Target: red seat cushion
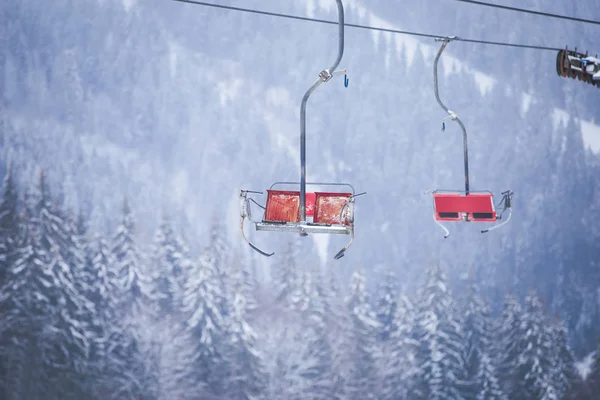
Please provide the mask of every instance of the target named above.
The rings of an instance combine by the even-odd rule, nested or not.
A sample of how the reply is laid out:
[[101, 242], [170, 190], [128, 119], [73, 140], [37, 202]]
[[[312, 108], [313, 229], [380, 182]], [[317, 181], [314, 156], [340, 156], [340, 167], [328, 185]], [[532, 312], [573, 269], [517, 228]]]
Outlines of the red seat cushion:
[[[300, 220], [299, 210], [300, 198], [300, 191], [268, 190], [265, 215], [265, 221], [282, 222], [299, 222]], [[315, 204], [315, 193], [306, 193], [306, 217], [313, 216]]]
[[490, 193], [471, 193], [467, 195], [462, 195], [458, 193], [434, 193], [434, 202], [436, 217], [437, 220], [446, 221], [462, 221], [462, 213], [467, 213], [472, 221], [488, 222], [492, 222], [496, 221], [496, 214], [493, 203], [493, 195]]
[[[350, 193], [316, 192], [314, 220], [314, 223], [330, 224], [335, 225], [335, 224], [340, 225], [340, 214], [344, 205], [352, 194]], [[349, 221], [344, 221], [344, 225], [349, 225]]]

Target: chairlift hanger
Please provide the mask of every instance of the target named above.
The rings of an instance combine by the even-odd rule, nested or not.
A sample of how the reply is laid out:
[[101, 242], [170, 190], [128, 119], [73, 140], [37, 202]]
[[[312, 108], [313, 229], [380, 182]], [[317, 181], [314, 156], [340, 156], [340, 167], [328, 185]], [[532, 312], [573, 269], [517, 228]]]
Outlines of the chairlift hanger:
[[600, 60], [597, 55], [595, 57], [589, 56], [587, 50], [585, 54], [577, 51], [577, 47], [573, 50], [569, 50], [567, 48], [558, 51], [556, 59], [556, 66], [557, 74], [562, 77], [580, 80], [600, 88]]
[[[505, 221], [490, 228], [481, 230], [481, 233], [485, 233], [504, 225], [510, 220], [512, 214], [511, 203], [513, 192], [510, 190], [503, 192], [501, 201], [495, 206], [493, 193], [489, 191], [471, 191], [469, 183], [467, 135], [466, 128], [458, 116], [444, 105], [439, 96], [438, 85], [438, 75], [437, 70], [440, 57], [446, 46], [454, 37], [435, 40], [443, 42], [434, 62], [434, 88], [437, 101], [448, 115], [444, 120], [448, 118], [458, 123], [463, 133], [465, 190], [442, 190], [434, 189], [428, 192], [433, 194], [434, 221], [444, 230], [444, 238], [448, 237], [451, 232], [439, 221], [452, 222], [488, 222], [495, 223], [503, 219], [504, 211], [508, 211], [508, 216]], [[498, 214], [496, 207], [502, 207], [502, 211]], [[442, 121], [442, 130], [445, 130], [445, 123]]]
[[[255, 250], [264, 256], [269, 257], [273, 255], [260, 249], [247, 238], [244, 232], [244, 221], [247, 217], [254, 224], [257, 231], [270, 231], [298, 233], [302, 236], [306, 236], [310, 233], [317, 234], [337, 234], [352, 235], [349, 243], [336, 254], [334, 259], [342, 258], [354, 240], [354, 202], [356, 197], [366, 193], [356, 194], [353, 186], [347, 183], [306, 183], [306, 107], [309, 97], [321, 84], [329, 81], [335, 75], [345, 74], [346, 70], [335, 71], [342, 59], [344, 48], [344, 12], [342, 0], [336, 0], [339, 16], [339, 48], [337, 57], [331, 67], [320, 72], [317, 80], [307, 91], [303, 97], [301, 104], [300, 119], [300, 157], [301, 171], [300, 182], [275, 182], [267, 191], [267, 197], [265, 207], [247, 195], [252, 194], [264, 194], [256, 191], [241, 190], [240, 194], [241, 206], [241, 229], [244, 240]], [[320, 187], [347, 187], [347, 191], [322, 191], [306, 192], [306, 185]], [[262, 221], [253, 221], [251, 215], [251, 201], [264, 210]], [[282, 186], [297, 186], [300, 190], [283, 190]], [[348, 87], [348, 80], [345, 76], [344, 85]]]

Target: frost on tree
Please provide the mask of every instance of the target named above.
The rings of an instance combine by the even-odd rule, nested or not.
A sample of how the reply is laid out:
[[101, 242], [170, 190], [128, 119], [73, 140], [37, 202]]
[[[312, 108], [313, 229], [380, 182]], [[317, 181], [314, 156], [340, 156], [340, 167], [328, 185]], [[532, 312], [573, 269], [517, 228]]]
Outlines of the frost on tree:
[[378, 388], [376, 361], [376, 348], [375, 337], [379, 324], [374, 313], [371, 308], [367, 297], [365, 276], [362, 269], [354, 272], [351, 278], [349, 292], [345, 300], [347, 309], [349, 313], [349, 322], [347, 343], [348, 367], [345, 378], [346, 390], [347, 395], [351, 398], [375, 399]]
[[522, 341], [521, 328], [522, 314], [521, 305], [515, 296], [507, 294], [504, 299], [504, 303], [502, 313], [499, 320], [499, 324], [497, 334], [495, 338], [499, 358], [498, 371], [503, 387], [504, 393], [510, 398], [516, 398], [520, 395], [522, 386], [517, 369], [518, 362], [522, 349]]
[[417, 399], [462, 399], [460, 388], [464, 369], [463, 357], [464, 349], [462, 333], [455, 307], [447, 282], [446, 277], [438, 263], [431, 263], [426, 271], [426, 279], [419, 291], [418, 296], [419, 301], [416, 313], [415, 330], [415, 339], [420, 343], [417, 352], [416, 362], [420, 367], [422, 371], [415, 383], [411, 397]]
[[120, 317], [127, 318], [137, 315], [146, 308], [149, 298], [149, 279], [145, 274], [146, 270], [143, 259], [135, 238], [135, 229], [133, 217], [131, 210], [126, 199], [123, 201], [122, 220], [117, 229], [112, 241], [112, 252], [115, 262], [120, 292], [118, 299], [120, 303], [119, 310], [123, 315]]
[[[89, 321], [83, 317], [90, 311], [88, 300], [78, 289], [75, 279], [78, 269], [83, 266], [66, 257], [75, 244], [69, 234], [70, 230], [60, 210], [53, 204], [43, 172], [37, 190], [28, 200], [24, 216], [23, 235], [16, 246], [14, 261], [9, 268], [7, 284], [2, 292], [1, 309], [8, 324], [8, 329], [2, 333], [5, 338], [16, 344], [6, 356], [12, 373], [7, 382], [16, 393], [24, 398], [36, 398], [42, 393], [47, 396], [61, 396], [68, 398], [85, 396], [83, 375], [86, 368], [92, 334], [89, 330]], [[35, 365], [32, 372], [31, 365]]]
[[526, 296], [523, 317], [520, 327], [522, 338], [521, 352], [518, 358], [517, 366], [518, 376], [522, 383], [522, 394], [524, 397], [548, 400], [560, 398], [554, 378], [555, 376], [553, 369], [552, 354], [552, 342], [546, 326], [546, 318], [541, 301], [533, 290]]
[[160, 314], [174, 314], [181, 309], [184, 286], [185, 281], [189, 272], [190, 262], [187, 248], [180, 237], [174, 231], [171, 222], [167, 217], [163, 217], [154, 238], [154, 245], [153, 260], [154, 266], [153, 270], [154, 292], [153, 296], [158, 302]]
[[9, 266], [14, 262], [14, 250], [18, 239], [19, 231], [18, 200], [18, 195], [13, 176], [12, 165], [9, 165], [6, 175], [3, 182], [2, 193], [2, 198], [0, 201], [0, 288], [3, 286]]
[[246, 300], [241, 285], [236, 285], [230, 307], [228, 330], [230, 341], [226, 351], [225, 358], [229, 369], [229, 373], [224, 383], [225, 388], [224, 398], [244, 400], [259, 399], [266, 386], [265, 373], [261, 354], [256, 346], [257, 334], [251, 326], [246, 322]]
[[223, 295], [221, 281], [211, 257], [202, 256], [193, 264], [192, 271], [185, 285], [182, 307], [182, 312], [185, 316], [186, 329], [192, 342], [193, 349], [186, 376], [182, 378], [190, 388], [199, 392], [208, 391], [212, 393], [219, 393], [223, 388], [223, 370], [225, 366], [223, 359], [225, 334], [225, 317], [222, 313]]
[[498, 354], [495, 350], [493, 338], [493, 321], [489, 314], [489, 309], [480, 295], [478, 286], [472, 281], [468, 288], [468, 294], [463, 326], [464, 350], [464, 373], [462, 390], [463, 398], [477, 400], [481, 399], [498, 400], [509, 400], [502, 390], [497, 368], [498, 362]]
[[300, 268], [297, 261], [298, 257], [298, 247], [296, 242], [292, 240], [288, 240], [286, 249], [282, 252], [283, 256], [277, 266], [278, 267], [272, 269], [272, 280], [274, 283], [274, 287], [276, 299], [277, 302], [287, 307], [292, 307], [294, 302], [294, 295], [299, 291], [299, 278], [298, 276]]

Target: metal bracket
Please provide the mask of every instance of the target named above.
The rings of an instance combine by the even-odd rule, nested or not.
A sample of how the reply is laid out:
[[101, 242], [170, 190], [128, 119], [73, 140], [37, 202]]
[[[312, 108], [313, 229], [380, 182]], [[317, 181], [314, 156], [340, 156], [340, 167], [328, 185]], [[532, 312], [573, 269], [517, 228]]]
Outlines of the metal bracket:
[[324, 82], [328, 82], [333, 76], [327, 68], [319, 73], [319, 78]]
[[433, 39], [437, 42], [449, 42], [455, 40], [462, 40], [460, 37], [456, 36], [452, 35], [454, 36], [442, 37], [440, 37]]

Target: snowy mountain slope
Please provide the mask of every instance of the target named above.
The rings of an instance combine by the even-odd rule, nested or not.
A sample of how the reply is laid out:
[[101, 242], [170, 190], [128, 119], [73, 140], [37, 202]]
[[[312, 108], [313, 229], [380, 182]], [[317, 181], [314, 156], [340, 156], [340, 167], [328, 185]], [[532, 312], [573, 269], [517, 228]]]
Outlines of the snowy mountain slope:
[[[428, 66], [432, 69], [434, 59], [439, 49], [438, 43], [430, 44], [424, 40], [407, 35], [395, 34], [388, 32], [370, 31], [375, 47], [382, 50], [386, 61], [385, 65], [389, 70], [389, 61], [392, 56], [399, 57], [404, 54], [406, 67], [410, 67], [417, 51], [421, 52]], [[474, 67], [452, 55], [452, 47], [463, 45], [459, 40], [449, 45], [440, 58], [440, 79], [447, 79], [451, 74], [461, 73], [472, 75], [483, 97], [499, 82], [496, 78]], [[365, 24], [386, 29], [399, 30], [405, 30], [405, 28], [378, 16], [361, 4], [351, 3], [350, 9], [358, 16], [359, 24]], [[596, 154], [600, 151], [600, 126], [589, 120], [581, 120], [581, 135], [586, 145]], [[536, 97], [536, 93], [521, 92], [520, 95], [523, 99], [523, 107], [522, 112], [526, 113], [532, 101]], [[565, 126], [568, 122], [569, 114], [565, 109], [556, 108], [553, 113], [556, 128], [556, 117], [560, 119]], [[321, 0], [317, 3], [323, 11], [332, 11], [332, 1]], [[514, 86], [510, 81], [506, 81], [502, 86], [504, 90], [519, 93], [519, 88]], [[314, 2], [308, 1], [307, 14], [314, 18], [316, 13]], [[568, 83], [574, 86], [574, 81]]]

